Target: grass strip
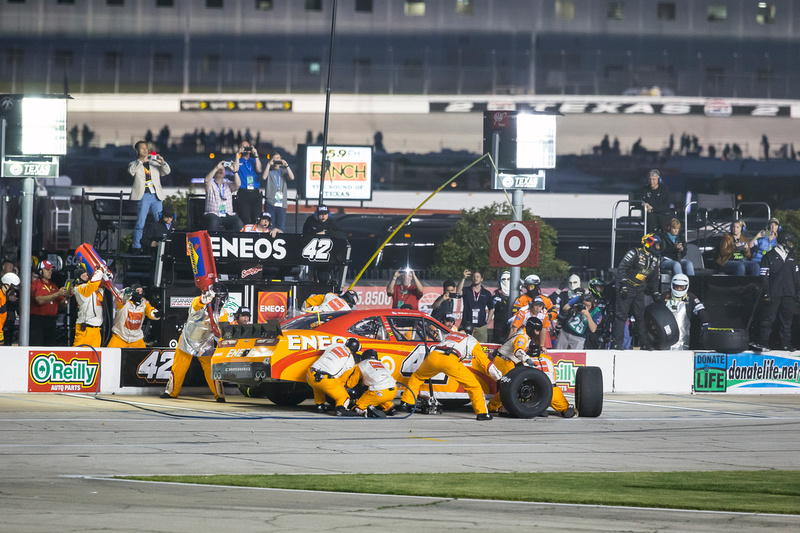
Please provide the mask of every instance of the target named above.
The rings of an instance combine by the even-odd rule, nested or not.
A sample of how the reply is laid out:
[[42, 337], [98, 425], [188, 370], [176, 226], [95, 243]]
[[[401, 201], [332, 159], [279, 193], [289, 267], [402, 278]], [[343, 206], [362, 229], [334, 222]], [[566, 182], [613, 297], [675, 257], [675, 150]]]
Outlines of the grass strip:
[[606, 505], [763, 513], [800, 514], [800, 471], [760, 470], [756, 471], [628, 472], [594, 473], [429, 473], [375, 474], [295, 475], [124, 476], [124, 479], [232, 486], [443, 497]]

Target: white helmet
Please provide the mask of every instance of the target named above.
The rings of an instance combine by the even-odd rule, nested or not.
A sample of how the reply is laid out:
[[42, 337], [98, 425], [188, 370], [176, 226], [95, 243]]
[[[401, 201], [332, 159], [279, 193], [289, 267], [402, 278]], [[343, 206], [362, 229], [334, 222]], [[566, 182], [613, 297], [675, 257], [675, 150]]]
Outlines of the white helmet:
[[572, 291], [580, 287], [581, 281], [578, 275], [572, 274], [568, 279], [568, 289]]
[[682, 274], [678, 274], [673, 276], [671, 280], [671, 293], [673, 298], [681, 298], [685, 297], [688, 291], [689, 285], [689, 279], [687, 275]]
[[539, 277], [539, 276], [532, 274], [527, 276], [524, 280], [524, 284], [525, 286], [534, 285], [538, 286], [539, 285], [541, 281]]
[[21, 282], [19, 277], [15, 274], [10, 272], [3, 275], [0, 279], [0, 283], [14, 286], [18, 286]]

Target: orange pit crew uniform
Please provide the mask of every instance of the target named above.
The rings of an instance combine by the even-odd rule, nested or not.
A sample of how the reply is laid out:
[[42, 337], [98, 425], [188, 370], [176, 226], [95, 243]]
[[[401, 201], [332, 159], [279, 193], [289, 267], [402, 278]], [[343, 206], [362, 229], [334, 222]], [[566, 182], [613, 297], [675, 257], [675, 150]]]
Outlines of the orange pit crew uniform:
[[142, 326], [144, 321], [145, 316], [153, 320], [158, 320], [157, 316], [153, 313], [157, 311], [144, 297], [139, 305], [135, 305], [127, 296], [122, 302], [117, 301], [116, 305], [117, 309], [112, 329], [113, 335], [107, 346], [109, 347], [128, 348], [146, 348], [143, 338]]
[[356, 386], [361, 379], [368, 388], [355, 403], [356, 410], [364, 411], [370, 406], [375, 406], [387, 411], [394, 406], [393, 400], [396, 394], [396, 381], [380, 361], [373, 359], [360, 361], [347, 380], [347, 386], [351, 388]]
[[4, 341], [4, 335], [3, 328], [7, 318], [7, 310], [6, 306], [7, 298], [6, 293], [0, 290], [0, 342]]
[[77, 319], [75, 325], [74, 346], [86, 345], [94, 347], [101, 347], [102, 342], [101, 331], [103, 320], [103, 293], [99, 290], [102, 278], [95, 281], [90, 280], [78, 286], [74, 292], [78, 307]]
[[[553, 363], [551, 357], [545, 352], [541, 352], [538, 357], [530, 357], [527, 352], [532, 341], [524, 329], [512, 339], [506, 342], [498, 351], [498, 357], [495, 357], [495, 364], [504, 375], [518, 364], [524, 364], [539, 369], [548, 376], [553, 386], [553, 394], [550, 406], [561, 414], [568, 409], [569, 405], [560, 387], [556, 384]], [[490, 409], [498, 410], [502, 404], [498, 393], [490, 403]]]
[[354, 367], [355, 363], [352, 353], [344, 344], [334, 344], [326, 349], [307, 371], [306, 380], [313, 390], [315, 405], [324, 404], [326, 400], [326, 395], [331, 397], [335, 403], [335, 407], [349, 407], [350, 398], [345, 386], [347, 378], [346, 371]]
[[345, 300], [335, 293], [327, 293], [313, 295], [306, 299], [302, 306], [302, 311], [305, 313], [327, 312], [346, 311], [352, 310], [350, 306]]
[[476, 376], [461, 361], [470, 355], [474, 358], [486, 358], [478, 341], [471, 336], [458, 331], [448, 334], [442, 343], [434, 347], [408, 381], [407, 387], [400, 398], [402, 402], [413, 405], [423, 382], [441, 372], [454, 379], [465, 389], [471, 401], [473, 409], [476, 414], [487, 414], [487, 408], [483, 390]]
[[[522, 308], [514, 315], [511, 328], [512, 336], [512, 340], [518, 333], [524, 333], [525, 325], [532, 315], [529, 305]], [[545, 309], [536, 316], [543, 322], [542, 334], [540, 339], [535, 339], [536, 345], [542, 345], [542, 340], [545, 347], [551, 347], [551, 341], [549, 332], [552, 325], [550, 313]]]
[[165, 391], [171, 398], [178, 398], [186, 373], [190, 366], [193, 357], [197, 357], [201, 365], [208, 386], [218, 401], [224, 401], [225, 396], [221, 381], [213, 380], [211, 376], [211, 360], [215, 345], [216, 338], [212, 330], [206, 307], [201, 301], [201, 297], [196, 297], [192, 302], [187, 322], [180, 336], [173, 360], [171, 374]]

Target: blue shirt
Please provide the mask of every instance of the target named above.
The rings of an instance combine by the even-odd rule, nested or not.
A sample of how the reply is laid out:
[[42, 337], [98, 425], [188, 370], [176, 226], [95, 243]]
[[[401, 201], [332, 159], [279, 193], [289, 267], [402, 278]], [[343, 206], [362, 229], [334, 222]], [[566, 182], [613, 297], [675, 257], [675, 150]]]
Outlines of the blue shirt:
[[247, 159], [241, 158], [239, 160], [239, 174], [241, 181], [241, 188], [248, 189], [260, 189], [260, 182], [255, 169], [255, 158], [251, 157]]
[[775, 247], [777, 241], [775, 237], [771, 239], [765, 235], [756, 241], [752, 255], [751, 259], [759, 263], [761, 260], [763, 255]]

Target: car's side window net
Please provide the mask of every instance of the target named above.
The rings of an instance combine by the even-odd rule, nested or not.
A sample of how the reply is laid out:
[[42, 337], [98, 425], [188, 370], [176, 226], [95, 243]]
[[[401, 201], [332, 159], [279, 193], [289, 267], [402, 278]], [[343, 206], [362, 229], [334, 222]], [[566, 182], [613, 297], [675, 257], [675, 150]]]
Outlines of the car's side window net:
[[349, 328], [348, 332], [354, 335], [366, 337], [379, 340], [387, 340], [387, 336], [386, 331], [379, 317], [371, 317], [360, 320]]
[[416, 317], [386, 317], [395, 336], [396, 340], [401, 341], [423, 342], [422, 324], [421, 319]]

